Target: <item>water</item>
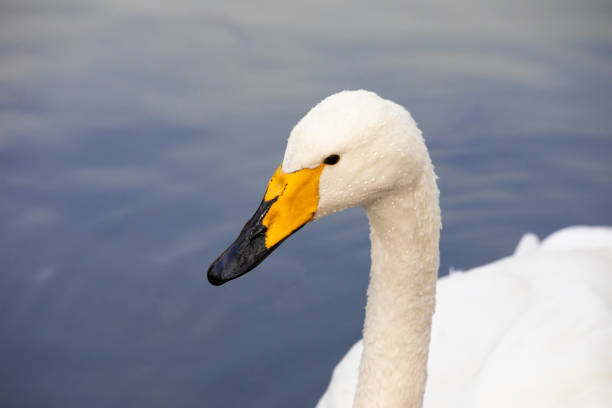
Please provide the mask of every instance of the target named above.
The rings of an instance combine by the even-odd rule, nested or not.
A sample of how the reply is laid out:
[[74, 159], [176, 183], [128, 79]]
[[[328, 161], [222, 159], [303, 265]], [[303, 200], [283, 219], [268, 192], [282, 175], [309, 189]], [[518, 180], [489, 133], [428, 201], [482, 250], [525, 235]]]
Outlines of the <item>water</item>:
[[290, 239], [256, 270], [224, 287], [214, 288], [205, 281], [206, 267], [234, 237], [258, 205], [269, 178], [282, 159], [286, 138], [293, 124], [323, 97], [342, 89], [368, 88], [409, 108], [425, 135], [439, 176], [443, 217], [441, 276], [451, 268], [466, 269], [510, 254], [524, 231], [545, 235], [563, 226], [577, 224], [612, 224], [612, 127], [611, 104], [612, 10], [606, 2], [444, 2], [413, 5], [391, 2], [376, 6], [352, 3], [288, 5], [284, 3], [214, 5], [189, 0], [155, 7], [146, 2], [52, 2], [8, 1], [0, 5], [0, 229], [0, 331], [0, 396], [7, 407], [62, 406], [233, 407], [312, 406], [327, 384], [333, 365], [360, 336], [369, 262], [366, 218], [361, 210], [353, 209], [308, 226]]

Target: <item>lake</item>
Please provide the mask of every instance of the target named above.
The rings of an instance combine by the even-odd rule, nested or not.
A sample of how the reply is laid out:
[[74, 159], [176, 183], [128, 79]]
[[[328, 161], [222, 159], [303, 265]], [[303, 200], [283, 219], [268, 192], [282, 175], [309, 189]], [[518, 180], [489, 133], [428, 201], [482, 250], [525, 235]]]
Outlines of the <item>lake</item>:
[[309, 225], [288, 240], [256, 270], [222, 287], [212, 287], [204, 276], [209, 265], [235, 237], [261, 201], [268, 180], [282, 160], [286, 140], [294, 124], [318, 101], [339, 90], [365, 88], [405, 106], [417, 121], [425, 137], [439, 177], [443, 222], [440, 275], [481, 265], [511, 254], [523, 233], [531, 231], [543, 237], [565, 226], [579, 224], [612, 224], [612, 6], [599, 1], [439, 2], [309, 2], [297, 5], [281, 2], [216, 4], [191, 0], [155, 5], [145, 2], [59, 0], [47, 2], [9, 0], [0, 5], [0, 128], [0, 331], [0, 393], [5, 407], [279, 407], [313, 407], [327, 385], [333, 366], [360, 336], [369, 268], [368, 222], [362, 209], [353, 209]]

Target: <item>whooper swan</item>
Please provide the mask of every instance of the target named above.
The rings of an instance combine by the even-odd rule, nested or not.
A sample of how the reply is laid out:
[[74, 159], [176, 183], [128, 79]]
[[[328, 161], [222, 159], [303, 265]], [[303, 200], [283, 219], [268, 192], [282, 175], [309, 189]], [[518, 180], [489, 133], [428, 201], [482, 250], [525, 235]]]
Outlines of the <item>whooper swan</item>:
[[344, 91], [327, 98], [313, 108], [292, 130], [282, 164], [271, 179], [261, 204], [235, 241], [208, 269], [208, 281], [218, 286], [253, 269], [287, 237], [308, 222], [352, 206], [364, 207], [371, 226], [371, 270], [362, 340], [353, 346], [334, 371], [331, 383], [317, 407], [402, 408], [474, 407], [478, 408], [529, 407], [612, 407], [612, 229], [579, 227], [562, 230], [540, 244], [534, 236], [526, 235], [514, 255], [488, 265], [440, 279], [436, 304], [436, 284], [439, 261], [439, 235], [441, 224], [436, 177], [424, 140], [410, 114], [403, 107], [365, 91]]

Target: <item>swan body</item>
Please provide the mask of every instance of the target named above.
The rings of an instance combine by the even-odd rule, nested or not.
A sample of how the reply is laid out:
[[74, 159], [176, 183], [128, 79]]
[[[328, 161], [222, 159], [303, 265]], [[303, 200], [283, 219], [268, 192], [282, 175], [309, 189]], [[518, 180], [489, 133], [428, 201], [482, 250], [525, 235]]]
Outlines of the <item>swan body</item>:
[[[570, 227], [556, 232], [540, 243], [535, 235], [527, 234], [522, 238], [514, 255], [468, 271], [452, 273], [438, 281], [436, 309], [433, 319], [427, 382], [424, 403], [424, 408], [461, 407], [609, 407], [612, 399], [612, 227]], [[333, 371], [332, 380], [316, 408], [352, 407], [363, 345], [360, 340], [349, 351]]]
[[372, 260], [362, 341], [353, 346], [333, 372], [332, 381], [317, 407], [391, 408], [474, 407], [604, 407], [612, 401], [612, 245], [611, 229], [576, 228], [559, 232], [540, 243], [535, 235], [527, 235], [519, 242], [515, 255], [465, 273], [455, 273], [437, 282], [441, 220], [436, 177], [423, 137], [412, 117], [404, 108], [367, 91], [346, 91], [330, 96], [317, 105], [292, 129], [283, 161], [271, 180], [260, 206], [232, 244], [210, 266], [207, 279], [214, 285], [223, 284], [253, 269], [285, 239], [308, 222], [352, 206], [363, 206], [369, 219]]

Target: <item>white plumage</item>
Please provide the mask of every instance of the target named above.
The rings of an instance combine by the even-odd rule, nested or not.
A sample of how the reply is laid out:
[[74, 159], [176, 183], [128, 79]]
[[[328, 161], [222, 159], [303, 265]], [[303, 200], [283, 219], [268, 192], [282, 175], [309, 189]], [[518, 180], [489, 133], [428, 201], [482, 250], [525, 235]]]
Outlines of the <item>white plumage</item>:
[[[436, 310], [433, 320], [424, 408], [461, 407], [483, 408], [487, 407], [612, 407], [612, 227], [569, 227], [554, 233], [539, 244], [536, 235], [526, 234], [521, 240], [514, 255], [468, 271], [454, 273], [438, 281]], [[360, 340], [350, 350], [334, 370], [331, 383], [316, 408], [352, 407], [362, 346]]]
[[[318, 408], [446, 408], [612, 407], [612, 229], [601, 227], [574, 227], [557, 232], [541, 243], [533, 233], [522, 238], [514, 255], [464, 273], [454, 273], [437, 282], [441, 220], [436, 176], [423, 137], [411, 115], [402, 107], [367, 91], [346, 91], [328, 97], [312, 109], [291, 131], [282, 166], [283, 174], [294, 173], [292, 181], [320, 171], [316, 212], [307, 215], [315, 220], [352, 206], [363, 206], [369, 219], [372, 261], [362, 341], [353, 346], [334, 371], [329, 388], [319, 403]], [[240, 250], [252, 255], [243, 243], [271, 230], [248, 234], [261, 217], [258, 211], [238, 239], [209, 269], [209, 280], [217, 285], [248, 271], [241, 266]], [[289, 200], [289, 181], [283, 182], [274, 199]], [[299, 216], [300, 204], [282, 207], [292, 217]], [[270, 198], [261, 205], [276, 205]], [[329, 166], [325, 158], [337, 157]]]

